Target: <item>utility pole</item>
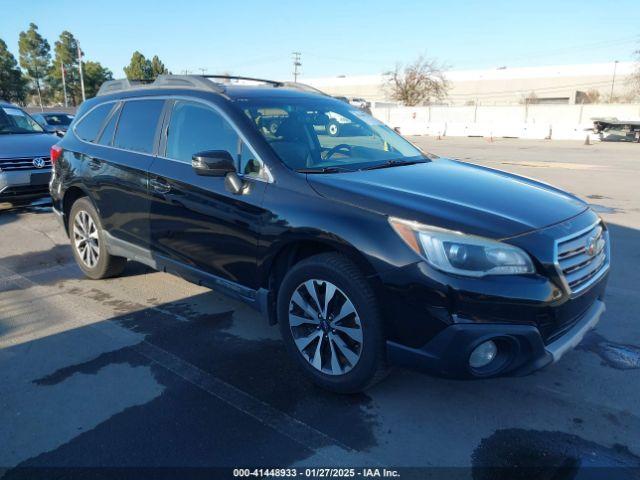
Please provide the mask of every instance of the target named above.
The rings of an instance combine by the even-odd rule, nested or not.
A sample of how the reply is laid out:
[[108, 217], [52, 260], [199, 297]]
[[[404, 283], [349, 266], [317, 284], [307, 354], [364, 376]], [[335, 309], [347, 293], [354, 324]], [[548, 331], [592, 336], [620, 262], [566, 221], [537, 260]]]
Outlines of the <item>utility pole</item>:
[[300, 74], [299, 69], [302, 65], [301, 60], [301, 52], [292, 52], [293, 58], [293, 65], [294, 69], [293, 74], [294, 78], [294, 82], [297, 82], [298, 77]]
[[68, 106], [68, 100], [66, 87], [65, 72], [64, 65], [61, 60], [61, 65], [62, 83], [64, 98], [64, 105], [66, 109]]
[[82, 58], [84, 54], [81, 49], [80, 46], [79, 42], [77, 42], [78, 65], [81, 88], [82, 98], [83, 102], [84, 101], [86, 100], [83, 74], [82, 63]]
[[619, 60], [615, 60], [614, 62], [614, 66], [613, 73], [611, 89], [609, 102], [611, 103], [612, 101], [614, 90], [615, 80], [616, 76], [616, 72], [618, 61]]
[[207, 68], [200, 67], [199, 70], [200, 70], [202, 75], [204, 76], [206, 74]]

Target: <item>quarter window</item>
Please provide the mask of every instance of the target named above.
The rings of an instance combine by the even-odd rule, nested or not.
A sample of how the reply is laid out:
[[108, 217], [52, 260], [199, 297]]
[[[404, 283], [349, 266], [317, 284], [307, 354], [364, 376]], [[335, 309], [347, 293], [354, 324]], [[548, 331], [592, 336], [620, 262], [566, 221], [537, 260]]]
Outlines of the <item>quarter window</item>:
[[90, 142], [94, 142], [99, 132], [106, 117], [113, 107], [113, 103], [107, 103], [98, 106], [89, 112], [78, 124], [75, 128], [75, 133], [83, 140]]
[[97, 142], [100, 145], [110, 146], [112, 142], [115, 129], [119, 114], [119, 108], [116, 108], [109, 118]]
[[127, 101], [123, 106], [120, 115], [113, 143], [115, 147], [142, 153], [151, 154], [154, 149], [154, 142], [159, 119], [164, 105], [164, 100], [137, 100], [135, 101]]

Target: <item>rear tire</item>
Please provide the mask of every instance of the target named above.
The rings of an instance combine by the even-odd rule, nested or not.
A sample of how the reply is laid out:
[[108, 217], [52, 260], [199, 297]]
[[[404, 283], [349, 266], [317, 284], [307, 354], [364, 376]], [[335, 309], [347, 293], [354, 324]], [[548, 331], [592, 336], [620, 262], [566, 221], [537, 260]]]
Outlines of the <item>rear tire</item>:
[[123, 270], [127, 262], [126, 258], [110, 255], [107, 250], [100, 217], [90, 200], [85, 196], [75, 201], [70, 211], [68, 225], [68, 232], [75, 260], [85, 275], [91, 279], [103, 279], [119, 275]]
[[342, 255], [331, 253], [326, 253], [313, 256], [298, 263], [286, 275], [279, 289], [277, 306], [279, 327], [288, 353], [308, 378], [321, 387], [339, 393], [353, 393], [365, 390], [382, 379], [387, 373], [385, 353], [385, 343], [381, 315], [372, 287], [354, 263]]

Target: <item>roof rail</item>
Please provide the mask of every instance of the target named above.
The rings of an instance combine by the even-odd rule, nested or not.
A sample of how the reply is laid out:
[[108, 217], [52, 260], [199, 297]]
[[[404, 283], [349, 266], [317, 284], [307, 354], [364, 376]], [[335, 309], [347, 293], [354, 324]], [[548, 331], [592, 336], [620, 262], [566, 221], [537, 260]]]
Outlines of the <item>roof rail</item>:
[[159, 75], [154, 82], [150, 84], [150, 86], [157, 87], [187, 87], [199, 89], [212, 90], [216, 91], [220, 93], [224, 92], [224, 88], [214, 82], [207, 80], [208, 77], [200, 75]]
[[251, 77], [230, 75], [212, 75], [206, 74], [208, 75], [202, 75], [203, 78], [223, 79], [232, 80], [244, 80], [264, 83], [271, 84], [275, 86], [283, 86], [284, 84], [283, 82], [279, 81], [264, 79]]
[[101, 86], [96, 95], [97, 96], [105, 95], [111, 93], [119, 91], [126, 90], [138, 87], [146, 82], [141, 80], [117, 79], [115, 80], [109, 80], [104, 82]]
[[224, 93], [224, 88], [219, 84], [208, 80], [202, 76], [196, 75], [159, 75], [155, 81], [120, 79], [107, 81], [102, 84], [96, 96], [106, 95], [112, 93], [134, 89], [145, 88], [180, 87], [188, 87], [197, 89], [212, 90], [220, 93]]
[[225, 85], [219, 82], [211, 81], [211, 79], [234, 80], [242, 80], [265, 83], [277, 87], [282, 87], [293, 88], [298, 90], [327, 95], [323, 92], [315, 88], [305, 84], [293, 82], [286, 82], [249, 77], [229, 75], [159, 75], [154, 82], [147, 80], [134, 80], [124, 79], [110, 80], [103, 83], [97, 93], [97, 96], [105, 95], [121, 91], [144, 88], [160, 88], [183, 87], [214, 91], [218, 93], [224, 94], [225, 89]]
[[290, 82], [282, 82], [281, 85], [282, 86], [299, 90], [307, 92], [320, 94], [326, 96], [331, 96], [326, 93], [318, 89], [307, 84], [296, 82]]

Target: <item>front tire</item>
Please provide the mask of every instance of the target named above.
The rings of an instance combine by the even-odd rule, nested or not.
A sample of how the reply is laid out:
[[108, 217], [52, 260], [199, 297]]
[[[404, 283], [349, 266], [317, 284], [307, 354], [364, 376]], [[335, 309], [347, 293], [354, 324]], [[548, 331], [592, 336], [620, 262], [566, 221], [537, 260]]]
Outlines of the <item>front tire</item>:
[[308, 378], [323, 388], [340, 393], [352, 393], [362, 391], [381, 380], [386, 373], [384, 336], [380, 311], [372, 288], [355, 264], [342, 255], [329, 253], [314, 256], [297, 263], [285, 277], [278, 292], [278, 322], [287, 351]]
[[86, 276], [92, 279], [101, 279], [119, 275], [125, 267], [127, 260], [126, 258], [110, 255], [107, 250], [101, 223], [99, 215], [90, 200], [83, 196], [75, 202], [70, 210], [68, 226], [68, 231], [75, 260], [80, 268]]

